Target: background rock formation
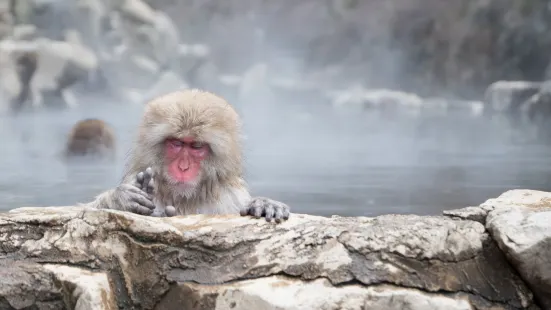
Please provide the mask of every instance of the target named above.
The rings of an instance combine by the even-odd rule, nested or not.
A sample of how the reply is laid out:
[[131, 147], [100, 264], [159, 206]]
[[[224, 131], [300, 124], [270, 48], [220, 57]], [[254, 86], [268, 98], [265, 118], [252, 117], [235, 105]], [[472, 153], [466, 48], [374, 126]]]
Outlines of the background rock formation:
[[[358, 83], [374, 88], [388, 88], [417, 93], [422, 96], [457, 96], [467, 99], [479, 99], [488, 85], [497, 80], [543, 80], [547, 78], [551, 59], [547, 52], [551, 43], [545, 34], [551, 27], [547, 2], [540, 0], [518, 2], [513, 0], [467, 1], [451, 4], [433, 0], [399, 1], [375, 1], [331, 0], [322, 2], [307, 0], [270, 3], [258, 1], [232, 1], [221, 4], [210, 1], [124, 0], [115, 1], [93, 0], [66, 1], [4, 0], [0, 3], [2, 15], [0, 37], [20, 49], [24, 42], [47, 39], [43, 44], [45, 49], [57, 44], [90, 56], [73, 59], [65, 53], [60, 61], [72, 63], [82, 72], [73, 78], [136, 100], [144, 95], [142, 88], [147, 88], [166, 71], [195, 86], [224, 87], [225, 75], [242, 75], [258, 63], [269, 62], [273, 75], [293, 79], [295, 84], [304, 79], [315, 81], [319, 88], [341, 88]], [[96, 78], [82, 76], [86, 72], [95, 72]], [[296, 58], [307, 60], [301, 64], [294, 63]]]

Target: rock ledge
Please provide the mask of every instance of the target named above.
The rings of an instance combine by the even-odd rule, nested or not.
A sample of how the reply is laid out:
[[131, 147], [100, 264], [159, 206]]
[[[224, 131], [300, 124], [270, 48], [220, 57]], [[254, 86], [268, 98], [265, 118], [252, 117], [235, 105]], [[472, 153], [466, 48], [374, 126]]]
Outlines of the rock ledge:
[[[515, 199], [519, 198], [519, 190], [507, 193], [478, 207], [472, 207], [467, 214], [483, 214], [485, 217], [480, 221], [462, 219], [460, 210], [450, 213], [454, 216], [383, 215], [375, 218], [355, 217], [333, 217], [333, 218], [294, 214], [289, 221], [281, 225], [239, 216], [198, 216], [153, 218], [111, 210], [90, 210], [76, 207], [20, 208], [0, 215], [0, 272], [4, 276], [0, 284], [0, 309], [539, 309], [538, 305], [547, 307], [545, 292], [550, 281], [545, 276], [545, 261], [549, 270], [549, 259], [541, 261], [525, 260], [526, 255], [533, 254], [536, 245], [525, 241], [526, 247], [511, 251], [511, 244], [518, 244], [502, 236], [512, 233], [523, 240], [528, 240], [528, 235], [518, 231], [533, 225], [515, 226], [520, 222], [510, 223], [509, 212], [521, 212], [526, 208], [515, 204]], [[530, 274], [535, 272], [528, 267], [540, 262], [539, 282], [532, 282]], [[535, 197], [526, 203], [532, 203], [542, 195], [551, 199], [551, 193], [527, 191], [523, 193]], [[550, 208], [540, 207], [538, 216], [551, 214]], [[536, 235], [542, 238], [551, 235], [548, 229]], [[539, 287], [534, 298], [529, 287]], [[487, 211], [478, 213], [471, 209], [480, 208]]]

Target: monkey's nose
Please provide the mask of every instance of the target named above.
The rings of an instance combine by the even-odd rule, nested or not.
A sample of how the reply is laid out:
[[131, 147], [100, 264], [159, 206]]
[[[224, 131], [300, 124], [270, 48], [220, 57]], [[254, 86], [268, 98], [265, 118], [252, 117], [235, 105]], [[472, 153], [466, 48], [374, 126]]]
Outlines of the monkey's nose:
[[189, 161], [187, 160], [180, 160], [178, 164], [178, 168], [182, 171], [186, 171], [189, 170], [190, 166]]

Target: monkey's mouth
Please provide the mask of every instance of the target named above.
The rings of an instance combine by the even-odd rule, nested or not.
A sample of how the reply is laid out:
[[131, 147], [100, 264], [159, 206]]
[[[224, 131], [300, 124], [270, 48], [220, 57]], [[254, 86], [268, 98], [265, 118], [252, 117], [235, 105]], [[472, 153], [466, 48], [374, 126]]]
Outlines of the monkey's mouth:
[[168, 184], [175, 186], [179, 188], [195, 188], [199, 183], [200, 178], [200, 174], [195, 178], [191, 180], [187, 180], [185, 181], [181, 180], [177, 180], [177, 179], [170, 176], [170, 174], [166, 173], [165, 174], [165, 178]]

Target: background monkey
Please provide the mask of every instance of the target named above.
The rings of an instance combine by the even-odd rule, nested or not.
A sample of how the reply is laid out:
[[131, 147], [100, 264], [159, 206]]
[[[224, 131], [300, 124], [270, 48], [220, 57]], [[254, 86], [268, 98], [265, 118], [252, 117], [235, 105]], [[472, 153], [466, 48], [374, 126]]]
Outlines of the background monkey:
[[144, 215], [163, 216], [194, 214], [231, 214], [252, 215], [258, 218], [265, 217], [267, 221], [274, 220], [278, 222], [289, 218], [290, 208], [284, 203], [263, 197], [252, 198], [242, 175], [242, 159], [240, 137], [240, 119], [233, 107], [220, 97], [208, 92], [194, 89], [169, 93], [152, 100], [146, 105], [138, 136], [130, 155], [121, 185], [100, 195], [87, 205], [96, 208], [106, 208], [124, 210]]
[[76, 123], [69, 134], [65, 150], [65, 157], [86, 156], [90, 155], [102, 157], [106, 156], [110, 157], [114, 155], [115, 149], [115, 139], [113, 131], [108, 124], [101, 120], [97, 119], [85, 119]]

